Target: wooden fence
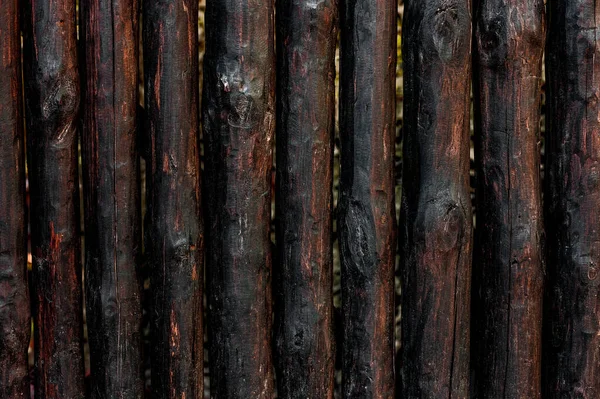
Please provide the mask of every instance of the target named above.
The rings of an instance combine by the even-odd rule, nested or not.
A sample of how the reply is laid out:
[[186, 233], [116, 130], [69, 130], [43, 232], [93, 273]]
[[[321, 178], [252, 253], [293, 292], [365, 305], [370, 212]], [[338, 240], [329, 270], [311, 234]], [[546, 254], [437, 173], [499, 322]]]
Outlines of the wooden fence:
[[[600, 398], [600, 61], [600, 3], [593, 0], [437, 0], [404, 0], [402, 26], [403, 112], [401, 141], [396, 139], [396, 0], [277, 0], [206, 0], [205, 59], [199, 65], [198, 0], [27, 0], [0, 0], [0, 398], [202, 398], [205, 394], [217, 398]], [[396, 223], [396, 152], [402, 146], [401, 212]], [[336, 305], [333, 287], [337, 261], [341, 272], [341, 303]], [[339, 142], [339, 190], [334, 159], [335, 142]], [[339, 36], [339, 97], [336, 92], [336, 54]], [[544, 55], [547, 90], [543, 91]], [[33, 361], [27, 357], [33, 341]]]

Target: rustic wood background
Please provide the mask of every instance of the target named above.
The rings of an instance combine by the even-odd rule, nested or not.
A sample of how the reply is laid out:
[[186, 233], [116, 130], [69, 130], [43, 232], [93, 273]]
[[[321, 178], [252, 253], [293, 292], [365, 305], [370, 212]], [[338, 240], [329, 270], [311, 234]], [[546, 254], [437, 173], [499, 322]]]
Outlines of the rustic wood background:
[[600, 65], [595, 62], [600, 52], [600, 3], [589, 0], [121, 0], [0, 0], [0, 398], [204, 398], [600, 398], [600, 309], [598, 305], [600, 249]]

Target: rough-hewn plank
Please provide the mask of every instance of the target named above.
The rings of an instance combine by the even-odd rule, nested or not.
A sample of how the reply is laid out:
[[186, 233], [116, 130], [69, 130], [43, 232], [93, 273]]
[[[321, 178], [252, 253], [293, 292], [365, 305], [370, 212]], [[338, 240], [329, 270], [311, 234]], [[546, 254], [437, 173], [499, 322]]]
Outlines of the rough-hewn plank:
[[20, 9], [18, 0], [0, 0], [0, 241], [0, 398], [25, 398], [29, 396], [28, 362], [27, 353], [30, 336], [30, 318], [29, 295], [27, 284], [27, 241], [25, 191], [25, 155], [23, 129], [21, 75]]
[[28, 165], [30, 188], [31, 241], [33, 260], [33, 307], [35, 348], [35, 386], [37, 398], [84, 398], [83, 376], [81, 274], [79, 225], [78, 165], [77, 130], [80, 100], [79, 74], [77, 60], [75, 0], [25, 0], [23, 5], [24, 17], [24, 71], [27, 125]]
[[82, 139], [85, 225], [86, 240], [85, 255], [87, 320], [90, 350], [91, 374], [90, 383], [91, 395], [95, 398], [142, 398], [143, 387], [140, 339], [141, 306], [139, 285], [136, 273], [141, 241], [139, 199], [136, 107], [138, 103], [138, 20], [139, 5], [137, 0], [89, 0], [81, 2], [81, 34], [84, 58], [82, 63], [84, 72], [84, 127]]
[[151, 261], [150, 289], [152, 298], [151, 321], [151, 336], [152, 390], [155, 398], [201, 398], [203, 394], [203, 332], [202, 328], [203, 228], [201, 209], [198, 105], [199, 98], [198, 65], [198, 2], [194, 0], [145, 1], [143, 19], [145, 98], [150, 153], [147, 166], [149, 195], [148, 210], [150, 237], [148, 245]]
[[469, 0], [406, 0], [403, 28], [404, 101], [403, 186], [401, 220], [402, 346], [399, 362], [398, 394], [405, 398], [466, 398], [469, 390], [469, 333], [472, 232], [472, 222], [469, 189], [469, 106], [471, 47], [471, 9]]
[[341, 167], [340, 198], [338, 207], [340, 240], [343, 327], [342, 372], [342, 392], [344, 398], [394, 398], [394, 269], [396, 241], [396, 229], [394, 194], [396, 29], [396, 0], [342, 0], [341, 5], [341, 80], [340, 105]]
[[279, 2], [277, 12], [277, 171], [276, 186], [277, 254], [275, 296], [275, 332], [278, 393], [281, 398], [333, 398], [334, 366], [332, 275], [332, 219], [333, 137], [335, 102], [335, 55], [337, 12], [337, 1], [333, 0], [311, 3], [304, 0], [286, 0]]
[[600, 28], [600, 2], [593, 0], [549, 0], [549, 13], [547, 53], [548, 99], [548, 118], [545, 207], [548, 243], [547, 248], [548, 282], [545, 301], [544, 356], [545, 374], [543, 383], [545, 398], [596, 398], [600, 396], [600, 309], [598, 305], [600, 256], [600, 231], [598, 225], [600, 214], [600, 127], [598, 99], [600, 95], [600, 40], [597, 33]]
[[473, 269], [473, 312], [472, 320], [474, 388], [475, 396], [481, 398], [539, 398], [541, 394], [541, 367], [543, 274], [541, 185], [540, 180], [540, 114], [542, 71], [542, 57], [545, 40], [545, 17], [543, 0], [483, 0], [475, 4], [474, 93], [477, 189], [477, 220], [475, 254]]
[[206, 12], [206, 52], [204, 60], [203, 123], [205, 143], [205, 212], [207, 223], [207, 287], [210, 329], [211, 390], [214, 398], [271, 398], [273, 393], [271, 342], [271, 244], [269, 234], [270, 227], [272, 148], [275, 123], [275, 64], [273, 40], [273, 0], [208, 0]]

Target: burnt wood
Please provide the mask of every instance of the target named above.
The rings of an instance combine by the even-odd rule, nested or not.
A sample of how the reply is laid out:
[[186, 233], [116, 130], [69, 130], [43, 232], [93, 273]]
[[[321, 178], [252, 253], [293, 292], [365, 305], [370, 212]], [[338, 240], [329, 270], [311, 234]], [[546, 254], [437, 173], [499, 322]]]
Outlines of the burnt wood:
[[273, 394], [273, 379], [271, 345], [271, 252], [270, 229], [272, 149], [275, 124], [275, 88], [274, 17], [273, 0], [208, 0], [206, 11], [206, 53], [204, 57], [203, 122], [205, 145], [205, 213], [207, 224], [207, 287], [210, 352], [211, 392], [214, 398], [271, 398]]
[[35, 356], [35, 381], [36, 398], [84, 398], [84, 379], [82, 341], [82, 306], [78, 161], [78, 134], [80, 98], [80, 85], [77, 54], [76, 3], [70, 0], [24, 0], [22, 9], [24, 13], [24, 72], [27, 125], [28, 167], [30, 190], [31, 243], [33, 260], [32, 283], [32, 310], [34, 322]]
[[275, 294], [275, 337], [278, 395], [283, 398], [333, 398], [334, 368], [333, 305], [332, 210], [333, 158], [333, 143], [335, 100], [335, 53], [337, 29], [337, 0], [331, 0], [315, 3], [299, 0], [286, 0], [278, 2], [277, 15], [277, 138], [276, 213], [277, 252]]
[[148, 245], [151, 267], [150, 283], [151, 303], [151, 381], [154, 398], [201, 398], [203, 394], [203, 318], [202, 314], [203, 254], [203, 225], [201, 209], [199, 137], [198, 2], [194, 0], [144, 1], [143, 11], [144, 73], [149, 155], [147, 161], [149, 240]]
[[0, 71], [0, 311], [0, 398], [29, 398], [28, 358], [27, 354], [31, 332], [30, 318], [29, 293], [27, 283], [27, 231], [25, 189], [25, 149], [23, 125], [21, 71], [20, 5], [18, 0], [0, 0]]
[[397, 4], [395, 0], [341, 0], [341, 34], [340, 123], [341, 161], [340, 194], [338, 211], [341, 269], [343, 342], [342, 347], [342, 395], [346, 398], [394, 398], [394, 274], [396, 239], [394, 160], [395, 148], [395, 101], [396, 29]]
[[600, 396], [600, 311], [598, 305], [600, 258], [600, 231], [597, 224], [600, 214], [600, 121], [598, 117], [600, 89], [600, 64], [596, 61], [600, 54], [600, 41], [597, 32], [600, 27], [600, 3], [592, 0], [574, 0], [568, 1], [550, 0], [548, 4], [549, 19], [546, 64], [548, 87], [548, 131], [546, 135], [546, 171], [545, 203], [548, 249], [547, 255], [548, 275], [545, 304], [544, 347], [544, 398], [594, 398]]
[[399, 356], [398, 394], [404, 398], [466, 398], [469, 390], [470, 295], [472, 240], [472, 219], [469, 189], [469, 101], [471, 74], [471, 2], [467, 0], [410, 0], [405, 3], [403, 30], [404, 98], [403, 184], [401, 222], [401, 272], [402, 292], [401, 301], [402, 317], [401, 352]]
[[140, 332], [141, 314], [140, 289], [136, 272], [141, 249], [137, 138], [138, 74], [138, 19], [139, 5], [137, 0], [89, 0], [80, 3], [82, 23], [80, 27], [84, 58], [82, 68], [84, 79], [84, 124], [82, 142], [85, 225], [85, 271], [87, 318], [91, 368], [90, 389], [92, 398], [142, 398], [143, 388]]
[[477, 184], [477, 218], [475, 254], [473, 269], [473, 310], [472, 323], [474, 388], [477, 398], [539, 398], [541, 394], [541, 381], [543, 270], [542, 242], [543, 238], [540, 172], [540, 119], [542, 72], [542, 58], [545, 40], [545, 16], [543, 0], [512, 1], [500, 0], [486, 0], [475, 3], [474, 73], [475, 149]]

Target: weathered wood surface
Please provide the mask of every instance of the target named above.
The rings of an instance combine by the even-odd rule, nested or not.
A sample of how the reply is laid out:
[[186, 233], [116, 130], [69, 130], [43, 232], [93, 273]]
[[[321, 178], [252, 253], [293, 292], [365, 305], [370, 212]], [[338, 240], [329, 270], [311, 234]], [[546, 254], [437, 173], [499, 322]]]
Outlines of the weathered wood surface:
[[91, 398], [142, 398], [143, 388], [140, 330], [141, 312], [139, 281], [136, 274], [141, 249], [139, 195], [136, 109], [138, 105], [138, 20], [139, 4], [137, 0], [89, 0], [81, 2], [81, 36], [84, 58], [82, 65], [83, 72], [84, 124], [82, 141], [85, 225], [86, 240], [85, 255], [87, 321], [90, 350], [91, 374], [90, 382]]
[[398, 394], [404, 398], [466, 398], [469, 390], [469, 337], [472, 232], [471, 206], [469, 192], [469, 105], [471, 49], [471, 2], [467, 0], [411, 0], [406, 2], [403, 27], [404, 97], [403, 190], [401, 221], [402, 337], [399, 359]]
[[394, 398], [394, 271], [396, 240], [396, 229], [394, 191], [396, 31], [396, 19], [397, 5], [395, 0], [341, 0], [341, 66], [340, 117], [341, 163], [340, 198], [338, 205], [341, 267], [343, 341], [342, 346], [342, 395], [346, 398]]
[[539, 398], [541, 394], [542, 312], [543, 264], [542, 243], [543, 235], [540, 172], [540, 120], [542, 69], [542, 57], [545, 40], [545, 17], [543, 0], [484, 0], [475, 4], [474, 92], [477, 192], [477, 220], [475, 254], [473, 269], [473, 310], [472, 323], [474, 387], [475, 396], [479, 398]]
[[201, 398], [203, 394], [203, 336], [202, 321], [203, 243], [203, 226], [201, 210], [199, 136], [198, 31], [198, 2], [194, 0], [145, 1], [143, 19], [145, 98], [149, 143], [148, 172], [149, 206], [147, 215], [150, 229], [148, 248], [151, 259], [150, 291], [152, 296], [151, 321], [151, 356], [152, 372], [151, 379], [153, 395], [157, 398]]
[[333, 154], [333, 138], [335, 103], [335, 56], [337, 16], [337, 0], [327, 0], [314, 4], [303, 0], [288, 0], [279, 2], [277, 12], [277, 153], [276, 206], [277, 260], [275, 268], [275, 337], [278, 395], [283, 398], [333, 398], [334, 372], [333, 301], [332, 214]]
[[27, 231], [25, 193], [25, 154], [23, 128], [21, 74], [20, 9], [18, 0], [0, 0], [0, 398], [29, 398], [28, 358], [27, 353], [30, 336], [30, 317], [29, 294], [27, 283]]
[[35, 386], [37, 398], [84, 398], [82, 339], [82, 304], [79, 224], [78, 137], [77, 133], [80, 101], [80, 87], [77, 54], [75, 2], [70, 0], [25, 0], [22, 9], [24, 13], [24, 71], [27, 125], [28, 165], [30, 188], [31, 243], [33, 260], [32, 287], [35, 348]]
[[273, 40], [274, 16], [273, 1], [241, 0], [208, 0], [206, 12], [206, 52], [204, 60], [203, 123], [205, 146], [205, 212], [207, 224], [207, 283], [212, 395], [216, 398], [272, 398], [273, 392], [271, 341], [271, 256], [270, 225], [272, 148], [275, 123], [275, 60]]
[[545, 201], [546, 205], [548, 284], [546, 289], [544, 339], [544, 398], [596, 398], [600, 396], [600, 313], [598, 305], [600, 256], [600, 231], [598, 225], [600, 214], [600, 127], [598, 98], [600, 94], [600, 42], [597, 32], [600, 27], [600, 3], [592, 0], [548, 1], [549, 14], [547, 51], [548, 103], [548, 118]]

